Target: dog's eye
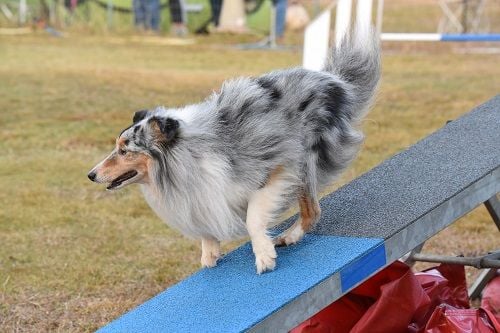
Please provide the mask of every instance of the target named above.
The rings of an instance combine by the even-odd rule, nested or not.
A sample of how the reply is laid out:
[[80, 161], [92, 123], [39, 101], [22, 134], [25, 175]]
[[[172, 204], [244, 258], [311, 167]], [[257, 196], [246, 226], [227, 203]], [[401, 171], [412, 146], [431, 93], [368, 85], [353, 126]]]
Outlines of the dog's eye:
[[126, 155], [127, 153], [127, 151], [123, 149], [119, 149], [118, 152], [120, 155]]

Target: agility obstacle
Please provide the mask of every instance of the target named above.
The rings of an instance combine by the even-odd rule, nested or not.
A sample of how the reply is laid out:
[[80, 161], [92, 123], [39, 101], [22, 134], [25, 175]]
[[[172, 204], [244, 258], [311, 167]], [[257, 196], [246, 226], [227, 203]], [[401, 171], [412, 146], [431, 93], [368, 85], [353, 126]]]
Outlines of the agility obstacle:
[[[497, 195], [500, 189], [500, 94], [494, 98], [393, 157], [321, 200], [322, 216], [315, 229], [296, 245], [277, 249], [278, 255], [277, 266], [274, 271], [259, 275], [255, 273], [252, 250], [248, 243], [223, 257], [215, 268], [203, 269], [168, 289], [99, 330], [98, 332], [285, 332], [313, 315], [389, 264], [398, 259], [465, 214], [485, 202], [500, 230], [500, 202]], [[283, 228], [293, 222], [295, 217], [284, 222]]]
[[500, 42], [500, 34], [450, 34], [428, 33], [382, 33], [380, 37], [382, 41], [432, 41], [455, 42]]
[[[330, 26], [332, 10], [336, 7], [335, 24], [335, 42], [337, 46], [350, 29], [353, 23], [351, 21], [353, 4], [351, 0], [338, 0], [330, 2], [332, 3], [306, 27], [304, 35], [303, 58], [303, 67], [312, 70], [321, 70], [325, 64], [330, 48]], [[500, 42], [500, 33], [396, 33], [382, 32], [383, 10], [384, 4], [384, 0], [377, 0], [376, 19], [375, 25], [379, 36], [382, 41], [399, 41], [446, 42]], [[373, 0], [357, 0], [355, 19], [354, 23], [358, 31], [367, 31], [372, 24], [372, 14]], [[452, 13], [442, 0], [438, 1], [445, 14], [453, 19]], [[462, 27], [458, 21], [454, 18], [455, 25]]]

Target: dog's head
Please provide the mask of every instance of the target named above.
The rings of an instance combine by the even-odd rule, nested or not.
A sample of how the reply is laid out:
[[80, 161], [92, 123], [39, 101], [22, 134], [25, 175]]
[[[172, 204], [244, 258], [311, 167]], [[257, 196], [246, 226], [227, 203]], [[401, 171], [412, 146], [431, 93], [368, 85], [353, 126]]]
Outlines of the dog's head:
[[133, 119], [133, 124], [121, 132], [116, 141], [115, 149], [102, 161], [95, 166], [88, 174], [88, 178], [92, 181], [99, 183], [108, 183], [107, 189], [110, 190], [118, 189], [134, 183], [149, 183], [150, 179], [150, 175], [155, 159], [155, 153], [171, 145], [177, 137], [180, 123], [176, 120], [168, 117], [163, 117], [153, 112], [145, 110], [135, 112]]

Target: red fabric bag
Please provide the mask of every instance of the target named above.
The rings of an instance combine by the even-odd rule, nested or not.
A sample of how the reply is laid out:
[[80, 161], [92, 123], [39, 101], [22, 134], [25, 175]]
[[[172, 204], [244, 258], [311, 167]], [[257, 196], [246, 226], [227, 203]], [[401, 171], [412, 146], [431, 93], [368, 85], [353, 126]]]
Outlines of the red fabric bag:
[[[406, 332], [415, 311], [423, 316], [426, 312], [426, 307], [430, 302], [429, 298], [420, 286], [419, 282], [406, 264], [396, 261], [350, 292], [292, 330], [291, 333], [322, 333], [333, 332], [337, 333], [350, 332]], [[398, 314], [389, 316], [388, 317], [388, 313]]]
[[346, 333], [381, 332], [448, 333], [473, 332], [467, 331], [468, 327], [478, 328], [477, 332], [494, 332], [495, 323], [494, 318], [488, 310], [470, 310], [465, 277], [464, 266], [444, 264], [424, 272], [414, 274], [406, 264], [396, 261], [344, 296], [298, 326], [290, 331], [294, 333]]
[[436, 307], [424, 330], [425, 333], [492, 333], [499, 332], [500, 326], [492, 314], [482, 308], [478, 309], [457, 309], [446, 304], [443, 304]]
[[460, 265], [443, 264], [421, 272], [414, 273], [421, 287], [429, 297], [430, 301], [425, 309], [425, 313], [415, 313], [412, 323], [408, 327], [408, 332], [422, 332], [427, 322], [433, 313], [435, 308], [441, 304], [448, 304], [459, 309], [468, 309], [470, 306], [468, 295], [465, 272], [464, 267]]
[[[500, 322], [500, 274], [490, 281], [484, 289], [482, 295], [481, 308], [482, 308], [490, 312], [495, 317], [498, 322]], [[500, 329], [496, 329], [500, 331], [500, 330]]]

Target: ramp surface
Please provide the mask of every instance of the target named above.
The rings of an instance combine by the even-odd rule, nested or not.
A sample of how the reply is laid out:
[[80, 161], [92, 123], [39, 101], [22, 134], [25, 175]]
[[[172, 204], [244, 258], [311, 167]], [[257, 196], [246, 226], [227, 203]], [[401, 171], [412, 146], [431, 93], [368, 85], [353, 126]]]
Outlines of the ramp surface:
[[[203, 269], [170, 288], [104, 327], [98, 332], [234, 332], [245, 331], [276, 332], [287, 331], [328, 305], [380, 269], [386, 266], [500, 191], [500, 95], [456, 120], [321, 200], [322, 216], [314, 231], [299, 244], [286, 248], [278, 248], [278, 260], [276, 270], [259, 276], [255, 274], [251, 246], [246, 244], [224, 257], [215, 269]], [[281, 228], [293, 222], [291, 217]]]

